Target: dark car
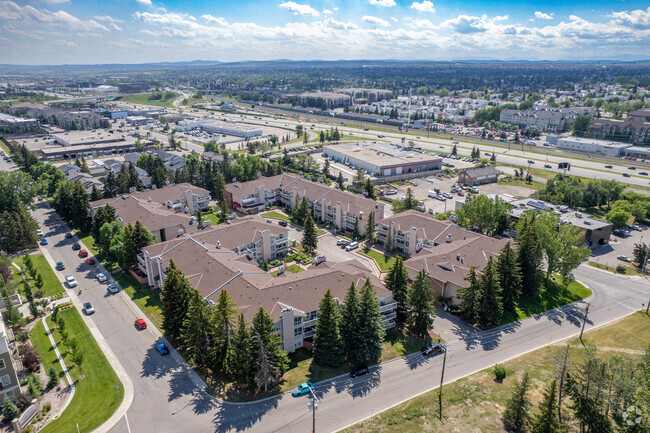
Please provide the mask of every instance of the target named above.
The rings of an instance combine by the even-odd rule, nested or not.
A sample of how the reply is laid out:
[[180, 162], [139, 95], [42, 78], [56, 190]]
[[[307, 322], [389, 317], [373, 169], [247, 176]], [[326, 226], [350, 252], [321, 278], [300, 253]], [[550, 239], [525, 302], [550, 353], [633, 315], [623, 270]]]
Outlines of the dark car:
[[287, 221], [281, 220], [278, 224], [283, 227], [287, 227], [288, 225]]
[[61, 262], [58, 262], [56, 265], [56, 270], [61, 271], [65, 269], [65, 265]]
[[72, 249], [75, 250], [79, 250], [81, 249], [81, 245], [77, 242], [76, 242], [72, 245]]
[[423, 356], [429, 356], [436, 353], [441, 353], [446, 351], [446, 346], [442, 343], [432, 343], [420, 349]]
[[614, 167], [611, 165], [607, 165], [604, 167], [610, 169]]
[[169, 354], [169, 350], [164, 343], [160, 342], [158, 343], [156, 343], [155, 346], [156, 350], [163, 356]]
[[369, 371], [368, 367], [364, 365], [365, 366], [360, 366], [352, 370], [351, 369], [350, 376], [352, 378], [354, 378], [365, 375], [369, 373]]
[[70, 232], [66, 232], [68, 233], [65, 233], [65, 238], [72, 238], [73, 236], [74, 235]]

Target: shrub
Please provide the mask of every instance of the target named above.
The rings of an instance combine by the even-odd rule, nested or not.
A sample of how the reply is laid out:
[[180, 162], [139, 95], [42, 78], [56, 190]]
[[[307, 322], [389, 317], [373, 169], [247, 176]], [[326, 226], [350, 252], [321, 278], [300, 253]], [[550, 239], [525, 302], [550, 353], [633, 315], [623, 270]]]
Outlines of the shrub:
[[52, 407], [50, 402], [48, 402], [43, 405], [43, 413], [46, 414], [50, 411], [51, 411], [51, 407]]
[[618, 273], [625, 274], [626, 272], [626, 267], [623, 265], [617, 265], [616, 268], [616, 272]]
[[507, 373], [505, 367], [502, 366], [497, 364], [496, 366], [495, 364], [494, 370], [493, 372], [496, 380], [500, 382], [504, 380], [506, 377]]
[[4, 399], [4, 403], [2, 407], [2, 413], [5, 421], [9, 422], [14, 419], [18, 416], [20, 412], [17, 406], [5, 395]]
[[29, 344], [25, 344], [19, 348], [19, 352], [22, 358], [22, 363], [25, 368], [31, 373], [37, 371], [40, 365], [40, 359], [35, 349]]
[[27, 341], [29, 338], [29, 333], [23, 329], [16, 334], [15, 339], [19, 342], [23, 343]]
[[37, 289], [34, 293], [34, 297], [37, 298], [41, 298], [45, 295], [45, 291], [42, 289]]
[[48, 388], [52, 388], [56, 386], [58, 384], [59, 380], [58, 374], [56, 370], [53, 365], [50, 365], [48, 371], [48, 381], [47, 386]]

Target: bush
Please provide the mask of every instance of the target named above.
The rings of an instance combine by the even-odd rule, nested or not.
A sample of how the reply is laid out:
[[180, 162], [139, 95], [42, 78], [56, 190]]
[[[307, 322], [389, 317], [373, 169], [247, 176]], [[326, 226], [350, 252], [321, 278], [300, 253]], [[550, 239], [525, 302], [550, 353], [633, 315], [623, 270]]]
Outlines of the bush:
[[56, 386], [59, 382], [59, 379], [58, 374], [56, 370], [53, 365], [50, 365], [48, 371], [48, 381], [47, 386], [48, 388], [52, 388]]
[[499, 382], [503, 381], [506, 377], [507, 373], [505, 367], [502, 366], [497, 364], [494, 368], [494, 373], [495, 379]]
[[51, 407], [52, 407], [50, 402], [48, 402], [43, 405], [43, 413], [46, 414], [50, 411], [51, 411]]
[[29, 338], [29, 333], [23, 329], [16, 334], [15, 339], [19, 342], [23, 343], [27, 341]]
[[626, 272], [626, 267], [623, 265], [617, 265], [616, 268], [616, 272], [621, 274], [625, 274]]
[[2, 407], [2, 413], [5, 421], [9, 422], [14, 419], [18, 416], [20, 412], [17, 406], [5, 395], [4, 399], [4, 403]]
[[18, 351], [22, 358], [22, 362], [24, 367], [31, 373], [38, 370], [40, 366], [40, 359], [35, 349], [29, 344], [26, 344], [22, 346], [21, 345]]

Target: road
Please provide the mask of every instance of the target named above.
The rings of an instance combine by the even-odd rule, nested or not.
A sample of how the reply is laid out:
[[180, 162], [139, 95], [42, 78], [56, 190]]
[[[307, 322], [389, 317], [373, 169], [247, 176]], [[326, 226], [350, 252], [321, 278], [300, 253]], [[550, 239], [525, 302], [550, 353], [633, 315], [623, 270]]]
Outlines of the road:
[[[125, 293], [107, 295], [105, 284], [100, 284], [94, 279], [99, 267], [86, 265], [70, 247], [75, 239], [64, 239], [66, 228], [53, 211], [40, 204], [34, 214], [49, 239], [48, 251], [56, 261], [62, 261], [67, 268], [58, 277], [71, 274], [76, 277], [82, 292], [79, 299], [92, 302], [97, 312], [91, 318], [130, 377], [135, 390], [135, 397], [127, 413], [109, 432], [114, 433], [176, 432], [181, 431], [204, 432], [228, 432], [233, 431], [302, 433], [311, 429], [311, 417], [305, 397], [297, 398], [286, 395], [248, 404], [225, 403], [215, 400], [200, 389], [200, 383], [177, 354], [161, 358], [151, 346], [162, 337], [153, 330], [137, 331], [132, 324], [139, 314]], [[316, 385], [316, 393], [321, 400], [317, 417], [317, 432], [336, 431], [436, 387], [440, 381], [441, 356], [425, 359], [417, 353], [373, 368], [370, 375], [352, 380], [344, 376]], [[436, 318], [435, 329], [442, 332], [448, 342], [449, 350], [445, 378], [450, 382], [493, 365], [579, 333], [585, 302], [578, 302], [495, 330], [477, 332], [448, 316]], [[622, 277], [583, 265], [576, 272], [577, 279], [588, 283], [594, 291], [586, 328], [603, 325], [640, 309], [649, 296], [647, 279]]]

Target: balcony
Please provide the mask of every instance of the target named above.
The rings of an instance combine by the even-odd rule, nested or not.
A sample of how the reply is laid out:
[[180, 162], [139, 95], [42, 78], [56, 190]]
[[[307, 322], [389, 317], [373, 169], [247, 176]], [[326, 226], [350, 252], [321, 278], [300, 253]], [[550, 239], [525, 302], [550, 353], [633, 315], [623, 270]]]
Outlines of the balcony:
[[[313, 329], [312, 331], [308, 331], [304, 333], [303, 338], [308, 338], [313, 337], [314, 333]], [[386, 328], [384, 329], [389, 329], [387, 328]], [[393, 326], [394, 328], [394, 323]]]
[[317, 318], [315, 318], [311, 320], [306, 320], [303, 324], [304, 327], [307, 328], [314, 327], [317, 321]]
[[389, 322], [382, 325], [382, 328], [386, 330], [389, 329], [395, 328], [396, 324], [393, 320], [392, 322]]
[[387, 320], [395, 319], [396, 317], [396, 312], [394, 312], [384, 315], [382, 315], [382, 322], [389, 321]]
[[380, 312], [383, 313], [389, 311], [395, 310], [397, 306], [397, 302], [393, 302], [382, 306], [380, 306]]

